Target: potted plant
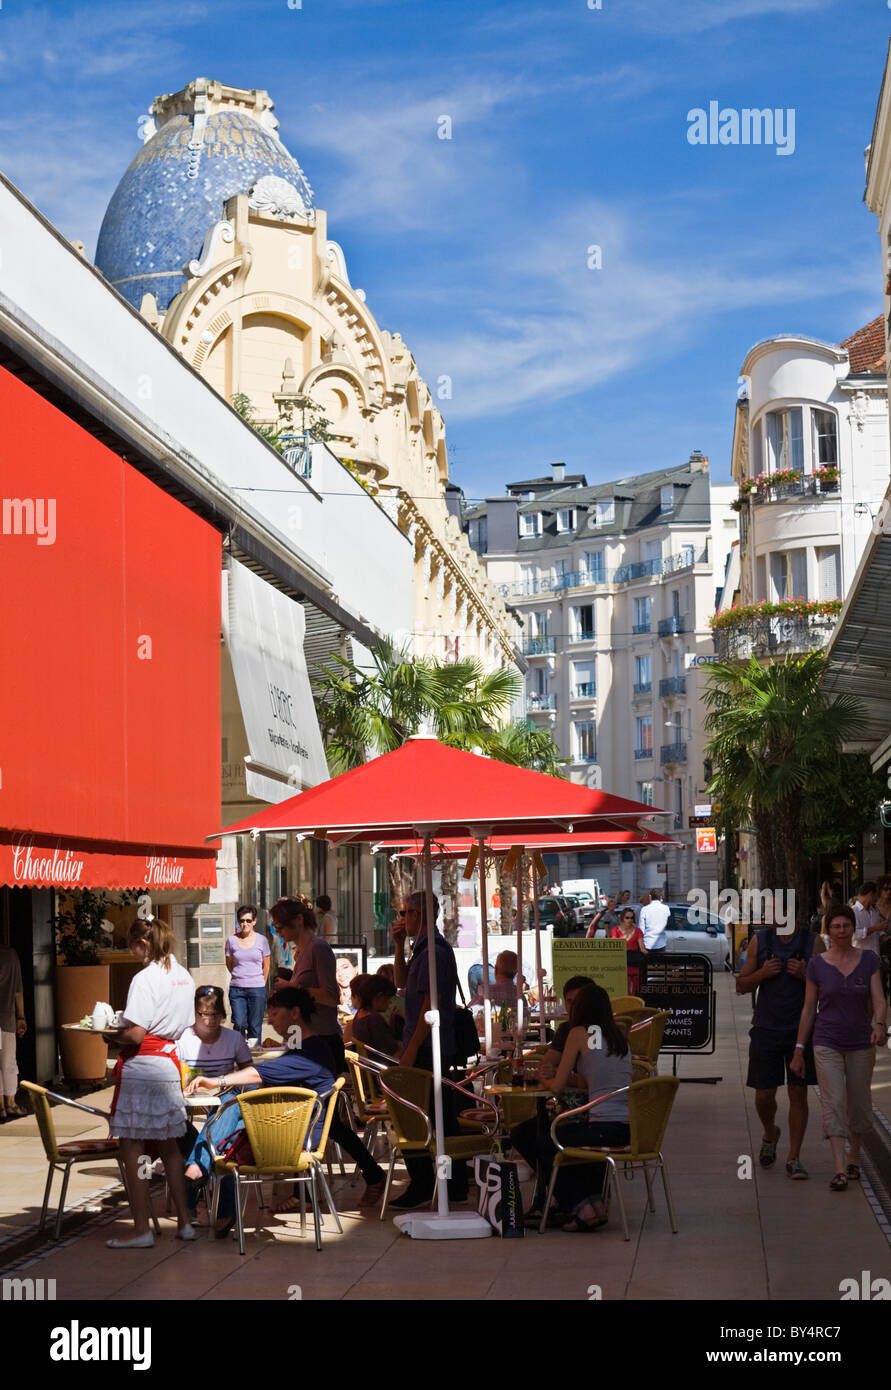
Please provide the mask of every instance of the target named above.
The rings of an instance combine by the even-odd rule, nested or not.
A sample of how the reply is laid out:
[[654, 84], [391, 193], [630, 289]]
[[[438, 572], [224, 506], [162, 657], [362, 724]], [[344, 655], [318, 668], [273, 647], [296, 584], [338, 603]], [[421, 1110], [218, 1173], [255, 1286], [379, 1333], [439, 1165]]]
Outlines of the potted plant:
[[[108, 939], [103, 924], [111, 901], [103, 891], [84, 888], [65, 895], [64, 902], [53, 919], [58, 953], [64, 963], [56, 967], [55, 978], [56, 1015], [59, 1024], [76, 1022], [92, 1011], [96, 1001], [109, 1002], [110, 966], [102, 963], [100, 953]], [[107, 1045], [101, 1037], [59, 1028], [59, 1041], [62, 1073], [68, 1081], [82, 1083], [106, 1080]]]

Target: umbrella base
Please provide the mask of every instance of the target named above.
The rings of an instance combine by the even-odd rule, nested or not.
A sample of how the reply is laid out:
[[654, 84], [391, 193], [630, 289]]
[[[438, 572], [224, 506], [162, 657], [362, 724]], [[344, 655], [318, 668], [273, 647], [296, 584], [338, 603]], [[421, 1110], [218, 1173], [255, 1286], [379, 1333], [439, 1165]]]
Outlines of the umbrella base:
[[492, 1235], [492, 1229], [487, 1220], [473, 1212], [449, 1212], [445, 1214], [415, 1211], [397, 1215], [393, 1223], [405, 1234], [417, 1239], [435, 1240], [474, 1239], [485, 1238]]

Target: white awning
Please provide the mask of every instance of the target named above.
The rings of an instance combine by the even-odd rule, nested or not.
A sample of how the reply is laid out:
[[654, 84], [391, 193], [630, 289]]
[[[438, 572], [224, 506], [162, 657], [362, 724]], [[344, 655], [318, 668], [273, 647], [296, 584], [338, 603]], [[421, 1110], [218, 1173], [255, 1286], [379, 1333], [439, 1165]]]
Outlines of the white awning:
[[304, 654], [305, 617], [302, 605], [280, 592], [244, 566], [229, 557], [224, 575], [223, 622], [249, 749], [245, 762], [247, 795], [275, 805], [329, 777]]

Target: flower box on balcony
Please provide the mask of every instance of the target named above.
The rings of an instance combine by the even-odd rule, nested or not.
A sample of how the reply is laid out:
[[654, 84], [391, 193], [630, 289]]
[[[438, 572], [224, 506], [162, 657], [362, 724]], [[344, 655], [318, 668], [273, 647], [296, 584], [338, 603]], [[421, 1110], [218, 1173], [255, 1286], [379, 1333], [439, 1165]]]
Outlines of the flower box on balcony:
[[776, 616], [806, 618], [812, 616], [835, 616], [842, 608], [842, 600], [808, 600], [801, 598], [771, 602], [764, 600], [754, 605], [737, 605], [712, 616], [709, 620], [712, 629], [718, 631], [722, 629], [764, 618]]

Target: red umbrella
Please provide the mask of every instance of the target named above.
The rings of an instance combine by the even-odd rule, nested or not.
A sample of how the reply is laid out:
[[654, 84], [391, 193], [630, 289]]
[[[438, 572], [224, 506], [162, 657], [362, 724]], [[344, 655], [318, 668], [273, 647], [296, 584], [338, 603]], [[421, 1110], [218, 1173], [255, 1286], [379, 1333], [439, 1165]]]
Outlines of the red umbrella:
[[431, 840], [470, 835], [481, 841], [492, 834], [513, 835], [515, 843], [528, 834], [612, 829], [616, 822], [634, 826], [641, 817], [654, 815], [654, 808], [556, 778], [444, 746], [430, 736], [416, 735], [396, 751], [383, 755], [207, 837], [246, 832], [281, 831], [322, 834], [341, 832], [337, 837], [374, 842], [384, 836], [423, 839], [426, 874], [428, 953], [438, 1209], [438, 1217], [397, 1217], [414, 1234], [428, 1238], [489, 1235], [488, 1224], [463, 1213], [450, 1215], [447, 1201], [439, 1018], [432, 891]]
[[385, 754], [211, 835], [256, 831], [373, 831], [375, 840], [382, 836], [415, 838], [420, 829], [437, 839], [454, 838], [483, 826], [491, 833], [533, 835], [547, 832], [610, 828], [611, 822], [627, 825], [654, 814], [653, 807], [446, 746], [429, 737], [416, 736], [394, 752]]

